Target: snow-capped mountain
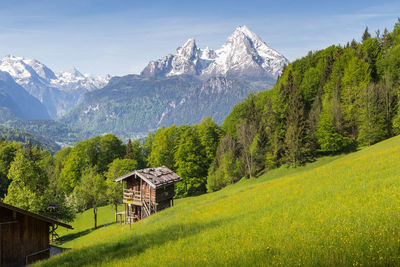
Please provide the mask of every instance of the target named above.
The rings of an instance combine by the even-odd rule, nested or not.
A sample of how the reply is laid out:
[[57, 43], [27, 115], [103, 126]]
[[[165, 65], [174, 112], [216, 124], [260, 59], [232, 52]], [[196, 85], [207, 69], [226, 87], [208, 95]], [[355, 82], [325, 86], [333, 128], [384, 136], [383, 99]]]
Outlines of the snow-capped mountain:
[[82, 100], [85, 93], [105, 86], [110, 78], [109, 76], [98, 76], [82, 75], [75, 67], [66, 72], [55, 73], [41, 62], [34, 59], [29, 59], [10, 55], [0, 59], [0, 71], [8, 72], [20, 86], [21, 86], [30, 94], [38, 99], [42, 104], [46, 106], [48, 112], [52, 118], [57, 118], [63, 115]]
[[51, 80], [51, 84], [58, 88], [60, 88], [65, 91], [70, 91], [79, 90], [84, 88], [88, 91], [90, 91], [104, 87], [108, 82], [111, 77], [109, 75], [101, 76], [97, 76], [89, 74], [83, 74], [73, 67], [71, 69], [65, 72], [61, 72], [55, 73], [56, 79]]
[[183, 45], [177, 49], [174, 55], [171, 54], [161, 59], [149, 63], [141, 73], [142, 76], [151, 77], [162, 77], [186, 74], [189, 75], [195, 75], [206, 78], [216, 76], [229, 76], [237, 78], [240, 77], [250, 80], [275, 80], [281, 72], [284, 66], [290, 63], [285, 57], [275, 50], [271, 48], [258, 36], [245, 26], [239, 26], [220, 49], [214, 51], [208, 48], [204, 49], [198, 48], [194, 39], [190, 39]]
[[25, 89], [18, 85], [8, 72], [0, 71], [0, 121], [1, 123], [5, 122], [9, 120], [24, 119], [50, 119], [45, 106], [37, 99], [28, 93]]

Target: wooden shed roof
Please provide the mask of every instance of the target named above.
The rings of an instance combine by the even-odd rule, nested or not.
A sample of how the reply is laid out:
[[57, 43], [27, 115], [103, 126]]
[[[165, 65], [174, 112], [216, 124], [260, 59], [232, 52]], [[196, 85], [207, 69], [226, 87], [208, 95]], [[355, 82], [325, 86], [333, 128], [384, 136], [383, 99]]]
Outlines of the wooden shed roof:
[[5, 203], [4, 202], [0, 202], [0, 207], [15, 211], [22, 214], [33, 217], [40, 220], [45, 221], [51, 224], [55, 224], [69, 229], [73, 229], [73, 227], [69, 225], [56, 220], [45, 216], [41, 215], [25, 210], [19, 208]]
[[140, 178], [147, 182], [151, 187], [156, 188], [171, 184], [182, 180], [182, 178], [172, 171], [163, 165], [162, 167], [152, 168], [148, 168], [140, 170], [136, 170], [123, 176], [116, 179], [115, 182], [118, 182], [133, 176], [136, 175]]

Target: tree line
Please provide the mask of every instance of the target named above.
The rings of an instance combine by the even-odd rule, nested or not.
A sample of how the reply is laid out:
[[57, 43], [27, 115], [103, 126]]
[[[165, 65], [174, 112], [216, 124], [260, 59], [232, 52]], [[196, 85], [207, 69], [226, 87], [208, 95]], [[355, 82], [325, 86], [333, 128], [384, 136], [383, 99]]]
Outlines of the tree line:
[[[261, 173], [284, 165], [295, 167], [321, 156], [353, 151], [361, 146], [368, 146], [400, 133], [400, 114], [399, 109], [400, 89], [400, 19], [391, 33], [385, 29], [382, 35], [378, 30], [373, 38], [366, 27], [361, 42], [353, 41], [343, 46], [331, 46], [323, 50], [313, 52], [285, 67], [275, 86], [270, 90], [250, 95], [242, 102], [236, 105], [220, 127], [210, 118], [204, 119], [200, 124], [164, 127], [149, 135], [142, 141], [130, 140], [125, 144], [113, 134], [92, 138], [60, 150], [53, 157], [49, 152], [30, 145], [24, 147], [19, 143], [1, 141], [0, 146], [0, 197], [6, 202], [30, 210], [67, 221], [72, 220], [76, 212], [92, 208], [96, 219], [98, 206], [108, 203], [116, 207], [122, 200], [122, 184], [114, 183], [114, 179], [136, 169], [150, 167], [165, 166], [173, 170], [184, 179], [176, 185], [176, 197], [186, 197], [218, 190], [245, 177], [256, 177]], [[59, 208], [51, 209], [55, 205]]]
[[284, 69], [275, 86], [270, 90], [249, 96], [244, 102], [238, 104], [226, 118], [222, 127], [224, 135], [219, 143], [215, 159], [209, 170], [207, 187], [212, 191], [217, 190], [245, 176], [251, 177], [261, 172], [284, 165], [297, 166], [323, 155], [342, 153], [352, 151], [361, 146], [368, 146], [400, 133], [400, 115], [399, 111], [400, 81], [400, 18], [390, 33], [386, 28], [382, 34], [378, 30], [373, 38], [366, 27], [361, 42], [353, 41], [343, 46], [331, 46], [323, 50], [311, 52], [306, 56], [293, 62]]
[[7, 142], [3, 139], [0, 143], [0, 199], [7, 203], [35, 212], [65, 221], [72, 221], [76, 213], [90, 208], [94, 210], [95, 227], [97, 227], [97, 208], [102, 205], [111, 204], [117, 209], [117, 205], [122, 202], [122, 184], [113, 182], [115, 179], [137, 169], [153, 166], [166, 166], [174, 170], [183, 177], [184, 181], [177, 185], [176, 196], [181, 197], [198, 194], [206, 192], [206, 180], [208, 167], [214, 159], [215, 150], [222, 133], [219, 126], [210, 119], [206, 119], [200, 125], [192, 126], [174, 126], [160, 129], [154, 134], [150, 133], [143, 142], [129, 140], [125, 145], [119, 138], [112, 134], [94, 137], [81, 142], [77, 142], [73, 147], [67, 147], [60, 150], [52, 156], [50, 152], [29, 144], [25, 147], [22, 143], [14, 142]]

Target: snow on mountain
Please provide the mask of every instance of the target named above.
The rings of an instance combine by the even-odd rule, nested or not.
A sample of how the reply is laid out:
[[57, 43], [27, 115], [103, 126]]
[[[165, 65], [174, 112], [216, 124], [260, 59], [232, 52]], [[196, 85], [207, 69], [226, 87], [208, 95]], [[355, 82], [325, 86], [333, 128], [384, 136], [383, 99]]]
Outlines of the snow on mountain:
[[83, 88], [89, 91], [104, 87], [108, 82], [110, 78], [110, 75], [102, 76], [97, 76], [90, 74], [83, 74], [73, 67], [71, 69], [65, 72], [60, 72], [56, 73], [56, 79], [51, 80], [52, 85], [65, 91], [77, 90], [81, 90]]
[[0, 71], [8, 72], [20, 86], [46, 106], [48, 112], [52, 118], [58, 118], [63, 115], [82, 100], [85, 93], [103, 87], [108, 83], [110, 76], [101, 76], [83, 75], [74, 67], [68, 71], [56, 73], [40, 62], [34, 59], [30, 59], [8, 55], [0, 60]]
[[208, 68], [203, 71], [203, 74], [212, 75], [227, 75], [250, 76], [258, 77], [267, 76], [276, 79], [281, 72], [284, 66], [290, 62], [285, 57], [275, 50], [267, 46], [267, 44], [259, 37], [245, 26], [239, 26], [227, 40], [225, 44], [220, 49], [216, 50], [216, 56], [214, 61]]
[[179, 75], [185, 74], [194, 75], [198, 75], [201, 70], [201, 63], [199, 59], [201, 54], [201, 50], [197, 48], [194, 38], [191, 38], [183, 45], [177, 49], [174, 55], [169, 55], [159, 60], [155, 61], [151, 61], [147, 67], [142, 71], [142, 76], [155, 76], [159, 77]]
[[0, 71], [0, 106], [1, 112], [0, 117], [0, 121], [4, 122], [11, 119], [21, 118], [24, 119], [50, 119], [45, 106], [37, 99], [31, 95], [21, 86], [17, 84], [13, 78], [8, 72]]
[[275, 50], [271, 48], [258, 36], [245, 26], [239, 26], [220, 49], [214, 51], [208, 48], [202, 49], [198, 48], [194, 39], [190, 39], [182, 46], [177, 49], [174, 55], [171, 54], [161, 59], [155, 61], [151, 61], [146, 68], [142, 71], [141, 75], [149, 77], [162, 77], [186, 74], [189, 75], [197, 75], [202, 77], [221, 76], [243, 77], [251, 80], [268, 79], [276, 80], [285, 65], [290, 63], [285, 57]]

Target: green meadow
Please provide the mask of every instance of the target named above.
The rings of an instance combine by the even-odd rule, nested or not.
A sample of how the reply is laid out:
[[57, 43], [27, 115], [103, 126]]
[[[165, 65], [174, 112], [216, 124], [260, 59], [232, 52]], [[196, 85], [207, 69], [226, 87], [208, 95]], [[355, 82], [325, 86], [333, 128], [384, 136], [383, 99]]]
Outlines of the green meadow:
[[294, 169], [283, 167], [270, 171], [255, 179], [244, 179], [217, 192], [175, 201], [175, 206], [152, 216], [130, 226], [115, 224], [112, 206], [102, 207], [99, 212], [99, 225], [107, 225], [93, 230], [93, 211], [89, 210], [79, 215], [73, 223], [74, 231], [60, 231], [63, 242], [60, 246], [70, 250], [37, 265], [42, 266], [239, 266], [400, 266], [400, 137], [396, 137], [351, 154], [321, 158], [315, 162]]

